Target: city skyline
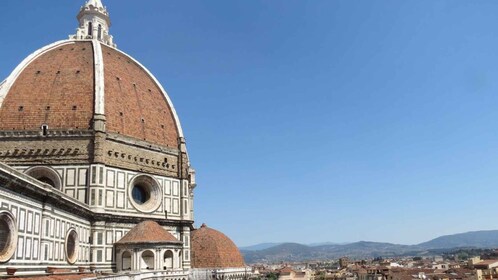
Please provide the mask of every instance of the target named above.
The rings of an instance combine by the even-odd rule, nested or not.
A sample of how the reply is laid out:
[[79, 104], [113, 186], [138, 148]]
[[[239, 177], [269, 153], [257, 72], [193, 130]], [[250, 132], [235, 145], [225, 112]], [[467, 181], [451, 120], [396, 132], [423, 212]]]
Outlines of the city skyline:
[[[119, 48], [134, 56], [153, 72], [172, 98], [184, 129], [193, 167], [198, 171], [195, 195], [196, 227], [204, 223], [223, 230], [240, 246], [269, 242], [352, 242], [362, 240], [415, 244], [443, 235], [476, 230], [498, 229], [498, 215], [493, 214], [498, 181], [497, 135], [498, 75], [498, 18], [495, 14], [498, 4], [492, 1], [469, 2], [439, 1], [300, 1], [202, 2], [147, 1], [147, 5], [137, 5], [131, 0], [103, 0], [113, 19], [112, 33]], [[0, 80], [5, 79], [21, 61], [40, 46], [65, 38], [77, 28], [76, 14], [82, 3], [78, 1], [24, 1], [3, 0]]]

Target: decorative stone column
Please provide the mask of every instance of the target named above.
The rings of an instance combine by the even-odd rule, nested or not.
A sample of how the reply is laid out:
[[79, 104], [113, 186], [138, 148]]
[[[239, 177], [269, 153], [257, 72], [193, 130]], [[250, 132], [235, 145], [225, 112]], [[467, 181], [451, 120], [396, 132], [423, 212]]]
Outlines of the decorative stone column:
[[[52, 243], [50, 239], [50, 233], [53, 227], [51, 223], [52, 219], [53, 219], [52, 215], [53, 209], [51, 205], [44, 203], [43, 206], [41, 221], [41, 238], [40, 242], [41, 254], [42, 254], [40, 258], [43, 262], [48, 262], [49, 257], [50, 259], [51, 245]], [[47, 259], [45, 259], [45, 256], [47, 256]], [[48, 227], [47, 225], [48, 222]]]

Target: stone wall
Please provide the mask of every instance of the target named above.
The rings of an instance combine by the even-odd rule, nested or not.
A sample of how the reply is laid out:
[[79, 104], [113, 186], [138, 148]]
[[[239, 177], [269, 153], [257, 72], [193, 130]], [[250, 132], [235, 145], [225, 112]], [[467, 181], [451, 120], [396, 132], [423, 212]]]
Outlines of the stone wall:
[[91, 133], [87, 131], [74, 132], [55, 131], [51, 131], [48, 136], [41, 136], [38, 131], [26, 132], [5, 132], [0, 132], [0, 161], [12, 165], [16, 165], [27, 164], [31, 165], [72, 164], [87, 164], [91, 162], [93, 151], [93, 145]]
[[[15, 252], [7, 263], [0, 265], [0, 269], [9, 266], [22, 266], [22, 270], [44, 271], [47, 266], [71, 267], [75, 267], [89, 264], [90, 256], [90, 246], [89, 239], [91, 226], [88, 218], [66, 210], [61, 208], [53, 202], [47, 202], [25, 195], [19, 194], [19, 186], [16, 192], [5, 188], [5, 181], [0, 182], [0, 210], [8, 213], [13, 216], [16, 224], [17, 241]], [[77, 260], [74, 265], [70, 265], [66, 258], [66, 240], [68, 232], [73, 229], [77, 232], [79, 244], [76, 250]], [[41, 189], [39, 195], [43, 195], [43, 189]], [[57, 193], [59, 191], [50, 190]], [[18, 180], [22, 181], [21, 176]], [[31, 187], [37, 187], [33, 185]]]

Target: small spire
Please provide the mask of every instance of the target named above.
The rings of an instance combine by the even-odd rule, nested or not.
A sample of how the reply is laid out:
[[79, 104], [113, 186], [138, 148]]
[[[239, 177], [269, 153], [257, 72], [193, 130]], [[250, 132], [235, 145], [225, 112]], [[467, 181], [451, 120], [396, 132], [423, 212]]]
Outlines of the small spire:
[[88, 0], [85, 5], [86, 6], [93, 6], [97, 8], [100, 8], [105, 9], [101, 1], [99, 0]]
[[201, 226], [201, 228], [207, 228], [207, 226], [204, 222]]
[[95, 39], [99, 41], [112, 47], [116, 47], [113, 41], [113, 36], [109, 34], [109, 29], [111, 25], [110, 17], [106, 7], [102, 4], [101, 0], [87, 0], [84, 6], [82, 6], [77, 16], [79, 22], [79, 26], [77, 29], [76, 34], [68, 36], [70, 39], [83, 40], [91, 39]]

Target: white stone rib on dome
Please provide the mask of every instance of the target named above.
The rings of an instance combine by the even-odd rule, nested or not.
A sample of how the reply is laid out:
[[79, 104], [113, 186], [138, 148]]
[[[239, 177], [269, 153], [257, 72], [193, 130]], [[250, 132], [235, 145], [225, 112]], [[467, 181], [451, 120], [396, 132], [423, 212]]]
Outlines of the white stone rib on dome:
[[103, 59], [102, 48], [100, 44], [97, 40], [92, 40], [94, 59], [95, 90], [95, 115], [105, 115], [105, 88], [104, 67], [104, 63]]

